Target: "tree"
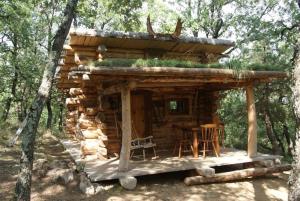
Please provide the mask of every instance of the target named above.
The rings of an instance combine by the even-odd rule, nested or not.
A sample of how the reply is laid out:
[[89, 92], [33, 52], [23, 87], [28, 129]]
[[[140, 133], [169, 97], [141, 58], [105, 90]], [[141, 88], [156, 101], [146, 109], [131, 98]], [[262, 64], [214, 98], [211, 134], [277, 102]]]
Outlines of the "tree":
[[58, 29], [54, 37], [54, 40], [52, 44], [52, 50], [49, 56], [47, 65], [46, 65], [40, 87], [39, 88], [38, 93], [30, 108], [25, 120], [24, 126], [21, 133], [22, 141], [21, 147], [22, 155], [20, 161], [20, 170], [16, 184], [15, 195], [14, 200], [30, 200], [31, 182], [33, 160], [35, 140], [36, 136], [37, 129], [43, 108], [49, 96], [52, 86], [55, 71], [58, 64], [59, 59], [63, 49], [63, 45], [68, 33], [73, 19], [75, 15], [75, 11], [78, 1], [79, 0], [69, 0], [64, 11], [64, 16], [63, 20]]
[[[296, 133], [295, 148], [293, 158], [294, 160], [293, 169], [290, 175], [289, 180], [289, 200], [292, 201], [300, 200], [300, 146], [300, 131], [299, 124]], [[294, 88], [293, 92], [294, 104], [295, 115], [299, 123], [300, 115], [300, 39], [298, 35], [298, 39], [296, 44], [295, 45], [295, 51], [293, 60], [294, 62], [294, 68], [293, 72], [294, 82]], [[295, 26], [299, 32], [300, 30], [300, 21], [299, 21], [295, 24], [294, 28]], [[299, 10], [300, 8], [300, 1], [298, 1]]]
[[140, 28], [140, 14], [139, 10], [142, 5], [142, 0], [133, 0], [129, 1], [125, 0], [87, 0], [81, 2], [78, 6], [78, 14], [77, 18], [78, 22], [78, 25], [82, 25], [88, 28], [94, 29], [107, 30], [113, 30], [136, 31]]
[[[296, 133], [295, 148], [293, 158], [294, 160], [293, 169], [290, 175], [289, 180], [289, 200], [292, 201], [296, 201], [300, 200], [300, 148], [300, 130], [299, 126]], [[295, 83], [293, 93], [294, 91], [294, 106], [296, 118], [300, 119], [300, 50], [300, 38], [296, 46], [295, 63], [295, 65], [293, 73]], [[299, 32], [300, 30], [300, 23], [299, 25]]]

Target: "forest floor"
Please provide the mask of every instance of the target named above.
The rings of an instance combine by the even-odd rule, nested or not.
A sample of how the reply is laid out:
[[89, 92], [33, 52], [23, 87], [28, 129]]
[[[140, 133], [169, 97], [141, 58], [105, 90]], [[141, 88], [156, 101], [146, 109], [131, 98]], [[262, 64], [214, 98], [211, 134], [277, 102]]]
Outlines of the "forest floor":
[[[276, 174], [254, 179], [246, 179], [242, 181], [207, 185], [187, 186], [183, 183], [184, 175], [176, 173], [142, 177], [138, 178], [138, 184], [136, 189], [132, 191], [124, 190], [117, 181], [113, 181], [104, 183], [106, 189], [93, 196], [88, 197], [80, 192], [79, 187], [79, 174], [75, 174], [75, 179], [67, 185], [54, 181], [48, 176], [39, 179], [36, 174], [33, 174], [32, 191], [32, 201], [38, 201], [45, 200], [58, 201], [70, 200], [74, 201], [81, 200], [110, 201], [137, 200], [156, 200], [166, 201], [169, 200], [176, 200], [180, 201], [187, 200], [204, 201], [216, 200], [238, 201], [251, 200], [263, 201], [272, 200], [287, 200], [287, 187], [288, 171], [280, 174]], [[11, 200], [13, 194], [19, 166], [19, 156], [20, 158], [19, 144], [12, 148], [6, 147], [7, 139], [7, 132], [0, 132], [0, 201]], [[63, 146], [55, 138], [48, 135], [46, 137], [42, 137], [37, 140], [37, 146], [35, 158], [44, 158], [48, 160], [71, 160], [71, 157], [64, 150]]]

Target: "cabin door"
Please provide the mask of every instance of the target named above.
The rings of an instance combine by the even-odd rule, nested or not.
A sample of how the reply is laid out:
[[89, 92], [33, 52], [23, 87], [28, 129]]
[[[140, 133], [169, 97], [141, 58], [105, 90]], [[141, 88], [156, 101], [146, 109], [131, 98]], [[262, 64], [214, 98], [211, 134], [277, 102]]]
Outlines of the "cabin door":
[[151, 112], [152, 112], [150, 103], [151, 98], [150, 94], [145, 92], [139, 92], [141, 93], [132, 94], [131, 99], [131, 108], [132, 116], [133, 128], [133, 133], [132, 137], [134, 138], [138, 137], [143, 138], [149, 136], [151, 132]]

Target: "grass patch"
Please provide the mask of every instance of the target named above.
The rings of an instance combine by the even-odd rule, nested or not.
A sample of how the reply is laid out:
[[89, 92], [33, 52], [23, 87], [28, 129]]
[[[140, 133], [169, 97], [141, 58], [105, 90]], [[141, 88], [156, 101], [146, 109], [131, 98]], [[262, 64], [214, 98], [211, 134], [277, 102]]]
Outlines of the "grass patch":
[[169, 60], [149, 59], [106, 59], [100, 62], [98, 61], [91, 63], [91, 64], [97, 67], [169, 67], [192, 68], [209, 68], [226, 69], [230, 69], [238, 71], [241, 70], [254, 70], [259, 71], [263, 70], [268, 71], [282, 71], [286, 68], [281, 65], [268, 64], [254, 63], [249, 64], [234, 60], [227, 62], [223, 64], [217, 63], [203, 64], [190, 61]]
[[224, 68], [226, 67], [221, 64], [217, 63], [207, 64], [203, 64], [197, 63], [190, 61], [169, 60], [150, 59], [107, 59], [100, 62], [96, 61], [98, 62], [92, 63], [96, 66], [100, 66], [99, 67], [103, 66], [110, 67], [173, 67], [192, 68]]

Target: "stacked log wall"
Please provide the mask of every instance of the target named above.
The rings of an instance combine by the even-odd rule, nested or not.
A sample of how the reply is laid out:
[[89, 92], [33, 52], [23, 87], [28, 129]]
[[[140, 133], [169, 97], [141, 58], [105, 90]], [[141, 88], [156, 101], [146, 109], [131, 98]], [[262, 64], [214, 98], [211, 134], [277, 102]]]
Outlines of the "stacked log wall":
[[[197, 101], [197, 109], [193, 103], [195, 98], [195, 94], [190, 95], [186, 96], [181, 96], [189, 99], [189, 114], [185, 115], [178, 115], [168, 114], [168, 105], [167, 105], [169, 97], [174, 97], [174, 95], [169, 96], [164, 95], [165, 103], [165, 116], [164, 123], [160, 125], [160, 124], [153, 123], [152, 127], [153, 131], [152, 133], [153, 139], [157, 145], [157, 151], [165, 151], [172, 154], [177, 138], [182, 134], [180, 130], [174, 128], [174, 125], [184, 126], [182, 125], [190, 126], [199, 125], [208, 123], [212, 123], [213, 119], [212, 112], [216, 109], [215, 105], [217, 100], [214, 99], [213, 92], [204, 91], [200, 91], [198, 100]], [[162, 98], [163, 94], [157, 94], [157, 93], [152, 96], [152, 100], [158, 100]], [[151, 122], [155, 122], [154, 118]], [[197, 110], [195, 114], [195, 109]]]
[[[120, 153], [121, 145], [121, 138], [122, 132], [117, 122], [117, 111], [110, 108], [109, 102], [106, 98], [99, 101], [99, 97], [101, 94], [101, 90], [96, 91], [96, 87], [84, 87], [86, 88], [70, 89], [70, 97], [66, 100], [67, 106], [70, 110], [67, 114], [69, 126], [73, 137], [74, 137], [76, 133], [76, 138], [81, 141], [81, 148], [83, 156], [88, 155], [99, 155], [99, 158], [105, 159], [111, 156], [115, 156]], [[196, 91], [190, 91], [189, 93], [181, 95], [179, 93], [166, 95], [158, 92], [152, 93], [152, 100], [163, 100], [165, 104], [164, 121], [160, 124], [157, 123], [152, 114], [152, 127], [152, 132], [148, 134], [153, 136], [153, 140], [157, 146], [157, 151], [165, 151], [172, 154], [176, 140], [176, 136], [181, 135], [181, 131], [174, 128], [174, 125], [198, 125], [213, 122], [214, 114], [216, 114], [218, 93], [207, 91], [198, 91], [198, 98], [196, 98]], [[175, 97], [187, 98], [189, 101], [189, 113], [182, 115], [176, 115], [168, 113], [168, 101]]]

